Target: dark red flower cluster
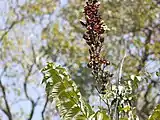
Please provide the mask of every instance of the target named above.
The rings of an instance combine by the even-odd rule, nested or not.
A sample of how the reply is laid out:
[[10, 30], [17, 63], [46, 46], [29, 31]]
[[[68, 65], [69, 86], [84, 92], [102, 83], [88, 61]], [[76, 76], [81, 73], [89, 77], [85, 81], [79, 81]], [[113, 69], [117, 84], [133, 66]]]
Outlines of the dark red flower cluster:
[[93, 31], [99, 34], [103, 34], [105, 30], [104, 30], [103, 26], [102, 28], [103, 23], [99, 14], [98, 13], [99, 8], [100, 4], [100, 2], [99, 2], [95, 0], [96, 1], [90, 2], [86, 2], [87, 5], [84, 7], [84, 11], [87, 24], [88, 24], [87, 26], [87, 30], [89, 31]]
[[87, 31], [84, 33], [83, 37], [86, 41], [90, 48], [89, 47], [90, 60], [88, 64], [88, 67], [93, 69], [92, 72], [92, 73], [96, 79], [97, 82], [101, 84], [101, 93], [105, 94], [105, 84], [107, 84], [107, 78], [112, 76], [113, 75], [108, 72], [107, 72], [104, 70], [107, 65], [110, 65], [110, 63], [109, 61], [104, 59], [100, 57], [100, 54], [104, 40], [103, 33], [105, 32], [104, 25], [104, 24], [99, 13], [98, 13], [100, 5], [100, 1], [99, 3], [98, 0], [91, 0], [87, 2], [86, 1], [86, 6], [84, 6], [84, 10], [86, 22], [82, 21], [80, 21], [82, 25], [86, 27]]

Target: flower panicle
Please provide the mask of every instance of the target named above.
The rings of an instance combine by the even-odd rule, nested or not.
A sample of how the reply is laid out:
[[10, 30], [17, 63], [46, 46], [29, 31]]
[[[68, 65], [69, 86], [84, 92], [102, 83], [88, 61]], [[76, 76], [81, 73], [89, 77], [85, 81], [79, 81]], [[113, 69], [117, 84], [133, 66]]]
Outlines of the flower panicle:
[[100, 92], [100, 93], [105, 94], [106, 85], [108, 81], [108, 77], [112, 77], [114, 75], [105, 70], [106, 66], [110, 65], [110, 62], [101, 57], [100, 55], [104, 41], [104, 35], [103, 35], [105, 31], [105, 26], [100, 14], [99, 15], [100, 2], [97, 0], [88, 0], [85, 5], [84, 8], [85, 21], [80, 20], [80, 23], [87, 29], [85, 33], [83, 35], [83, 40], [84, 38], [89, 47], [89, 51], [90, 57], [89, 62], [87, 65], [88, 67], [92, 69], [92, 73], [94, 77], [95, 78], [97, 83], [101, 85]]

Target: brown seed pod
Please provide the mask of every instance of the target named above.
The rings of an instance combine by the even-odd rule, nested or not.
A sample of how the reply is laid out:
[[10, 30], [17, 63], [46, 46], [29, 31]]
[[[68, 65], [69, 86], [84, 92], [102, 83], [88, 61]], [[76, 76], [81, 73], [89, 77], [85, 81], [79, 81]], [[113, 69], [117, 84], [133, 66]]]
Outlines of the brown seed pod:
[[98, 84], [102, 85], [101, 86], [99, 89], [101, 93], [102, 94], [106, 94], [105, 89], [106, 91], [105, 83], [106, 85], [108, 81], [108, 77], [114, 76], [108, 72], [106, 72], [104, 71], [107, 65], [110, 65], [110, 63], [109, 61], [104, 59], [100, 57], [100, 53], [104, 42], [104, 38], [103, 33], [105, 32], [104, 23], [102, 19], [100, 13], [99, 15], [99, 10], [100, 2], [97, 1], [99, 0], [88, 0], [88, 2], [86, 2], [86, 6], [84, 7], [84, 11], [86, 22], [80, 20], [81, 25], [86, 27], [87, 30], [86, 31], [83, 36], [83, 37], [88, 45], [89, 45], [89, 49], [90, 59], [88, 64], [87, 65], [88, 67], [92, 69], [92, 73]]
[[103, 83], [102, 86], [101, 91], [100, 89], [101, 94], [106, 94], [105, 89], [106, 91], [105, 85]]
[[104, 41], [104, 37], [102, 36], [100, 36], [100, 42], [103, 43]]
[[89, 53], [91, 56], [92, 52], [91, 49], [89, 49]]
[[108, 82], [105, 76], [104, 78], [103, 76], [102, 81], [103, 83], [107, 83]]
[[108, 61], [106, 61], [106, 65], [110, 65], [110, 62]]
[[89, 46], [94, 43], [91, 42], [93, 41], [86, 41], [86, 42]]
[[93, 63], [91, 62], [90, 62], [87, 64], [88, 68], [91, 68]]
[[86, 32], [85, 34], [84, 32], [83, 37], [85, 40], [90, 40], [90, 38], [88, 34]]
[[85, 27], [87, 27], [87, 23], [84, 21], [80, 20], [81, 25]]
[[91, 26], [87, 26], [87, 30], [91, 31], [92, 29], [92, 27]]

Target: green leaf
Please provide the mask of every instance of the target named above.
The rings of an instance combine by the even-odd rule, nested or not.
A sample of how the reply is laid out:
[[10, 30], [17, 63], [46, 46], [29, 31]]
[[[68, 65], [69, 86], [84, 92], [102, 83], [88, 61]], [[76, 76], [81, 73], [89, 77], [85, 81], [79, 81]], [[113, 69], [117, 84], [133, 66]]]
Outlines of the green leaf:
[[53, 99], [56, 100], [56, 105], [59, 111], [60, 111], [60, 115], [61, 119], [66, 120], [74, 119], [77, 120], [85, 120], [89, 118], [90, 116], [94, 114], [94, 113], [89, 104], [88, 104], [84, 101], [82, 96], [78, 89], [77, 88], [76, 84], [71, 80], [69, 75], [65, 69], [60, 66], [56, 66], [56, 65], [52, 63], [48, 63], [47, 65], [42, 71], [44, 75], [44, 78], [42, 82], [46, 84], [46, 92], [48, 95], [50, 100], [52, 101]]
[[128, 120], [128, 118], [124, 117], [125, 118], [120, 118], [120, 120]]
[[135, 79], [135, 75], [131, 75], [130, 77], [132, 81], [133, 80]]
[[160, 104], [156, 106], [152, 114], [152, 116], [151, 114], [148, 120], [159, 120], [160, 118]]
[[141, 81], [141, 77], [139, 76], [131, 75], [130, 77], [133, 82], [133, 84], [137, 89], [138, 85], [138, 81], [139, 83]]
[[96, 120], [110, 120], [109, 116], [106, 115], [106, 111], [98, 111], [95, 115]]
[[127, 112], [131, 109], [130, 106], [125, 106], [125, 107], [121, 109], [125, 112]]
[[136, 76], [136, 79], [139, 81], [141, 81], [141, 77], [140, 76]]
[[160, 75], [160, 72], [156, 72], [156, 74], [159, 78]]

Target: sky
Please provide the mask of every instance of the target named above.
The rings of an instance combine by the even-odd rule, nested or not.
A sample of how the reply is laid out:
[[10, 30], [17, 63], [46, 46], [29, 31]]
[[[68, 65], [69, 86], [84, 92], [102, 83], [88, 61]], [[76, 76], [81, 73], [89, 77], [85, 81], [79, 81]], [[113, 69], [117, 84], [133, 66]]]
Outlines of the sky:
[[[24, 38], [24, 41], [22, 41], [27, 43], [28, 38], [29, 39], [32, 40], [35, 44], [41, 40], [41, 35], [43, 28], [45, 28], [51, 19], [51, 21], [54, 21], [56, 18], [57, 20], [56, 16], [61, 8], [61, 7], [65, 7], [68, 1], [66, 0], [61, 0], [60, 8], [57, 8], [55, 13], [49, 17], [49, 15], [45, 15], [43, 16], [43, 20], [39, 24], [40, 18], [38, 17], [35, 19], [39, 22], [35, 23], [29, 22], [25, 25], [23, 27], [17, 25], [16, 28], [20, 36]], [[7, 15], [10, 9], [10, 6], [15, 7], [16, 7], [17, 3], [15, 2], [18, 1], [18, 5], [22, 6], [21, 5], [25, 4], [26, 0], [0, 0], [0, 33], [2, 32], [7, 25], [6, 24], [7, 19]], [[12, 110], [15, 112], [19, 112], [21, 108], [23, 108], [27, 114], [30, 110], [30, 103], [27, 101], [23, 101], [21, 102], [12, 106]], [[10, 70], [11, 71], [13, 71], [7, 76], [12, 76], [15, 74], [17, 75], [19, 79], [24, 79], [23, 76], [23, 69], [15, 63], [16, 64], [11, 65]], [[35, 99], [37, 98], [37, 94], [42, 93], [44, 93], [43, 85], [35, 90], [34, 82], [29, 86], [29, 94]], [[4, 84], [9, 84], [16, 83], [18, 88], [21, 90], [21, 82], [23, 81], [17, 81], [17, 78], [13, 79], [13, 77], [8, 77], [4, 76], [3, 79], [2, 78]], [[36, 107], [36, 112], [32, 120], [41, 120], [41, 111], [43, 106], [40, 105]], [[8, 99], [13, 101], [14, 100], [16, 99], [14, 92], [10, 92], [8, 95]], [[97, 100], [99, 98], [94, 98], [94, 96], [91, 96], [89, 100], [92, 101], [92, 106], [93, 105], [97, 105], [100, 104], [96, 101], [94, 101], [92, 100]], [[152, 63], [152, 61], [149, 61], [148, 69], [152, 70], [154, 70], [149, 67], [155, 65], [159, 64], [157, 63]], [[35, 78], [39, 77], [39, 79], [42, 79], [43, 76], [39, 73], [38, 72], [35, 76]], [[5, 64], [5, 62], [0, 61], [0, 72], [1, 74], [3, 64]], [[10, 32], [9, 35], [14, 38], [15, 36], [13, 32]], [[26, 52], [26, 53], [30, 53], [30, 49], [27, 48], [23, 50], [27, 51]], [[55, 120], [59, 120], [59, 116], [56, 116], [52, 119]], [[7, 120], [8, 119], [4, 116], [3, 115], [3, 120]], [[10, 61], [10, 57], [9, 56], [7, 61], [6, 59], [7, 62]], [[26, 118], [21, 118], [21, 120], [26, 120]], [[45, 44], [45, 42], [40, 42], [43, 44]], [[37, 49], [38, 49], [38, 44], [36, 45]], [[22, 95], [22, 99], [24, 97], [23, 93]], [[43, 103], [43, 100], [40, 101]], [[1, 47], [1, 43], [0, 41], [0, 45]], [[0, 111], [0, 115], [1, 117], [1, 113]], [[40, 83], [41, 82], [37, 83], [40, 84]], [[38, 92], [35, 91], [38, 90]], [[11, 88], [10, 91], [12, 90]]]

